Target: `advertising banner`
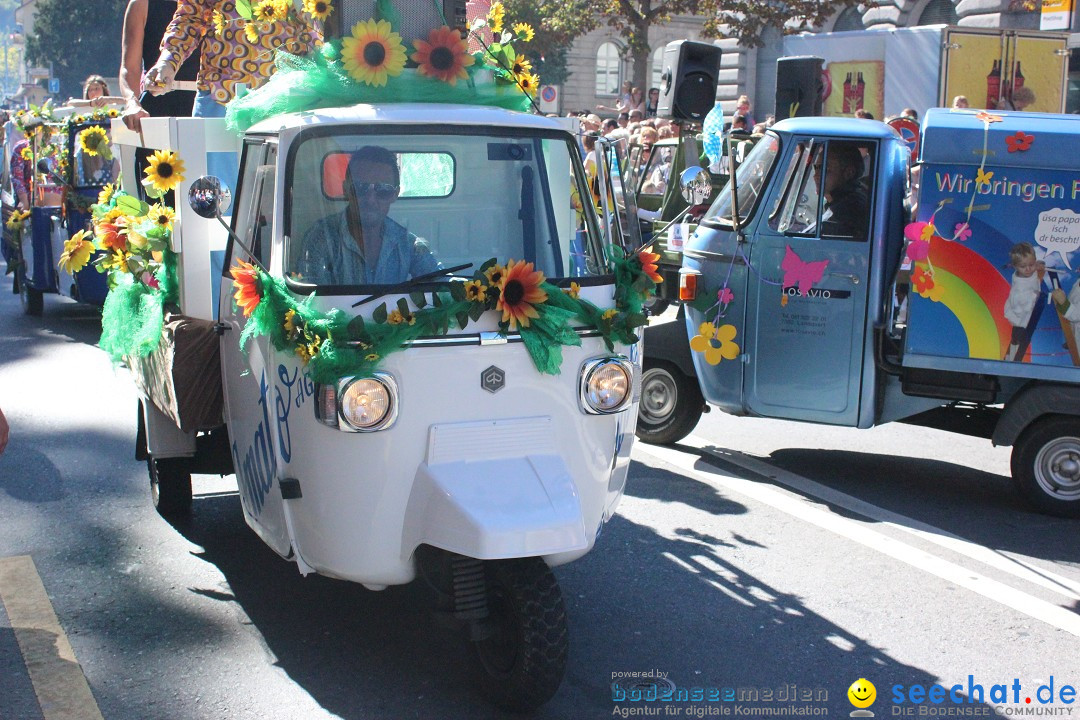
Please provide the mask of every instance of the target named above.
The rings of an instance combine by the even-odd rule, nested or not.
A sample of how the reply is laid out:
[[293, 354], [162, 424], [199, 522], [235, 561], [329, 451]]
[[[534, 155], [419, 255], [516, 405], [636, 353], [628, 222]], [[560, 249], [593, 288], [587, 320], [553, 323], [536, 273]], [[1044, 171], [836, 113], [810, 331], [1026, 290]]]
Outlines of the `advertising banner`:
[[[1044, 366], [1080, 367], [1077, 345], [1080, 330], [1080, 172], [1022, 167], [992, 167], [989, 163], [983, 168], [961, 165], [924, 165], [920, 181], [919, 221], [908, 227], [908, 236], [930, 241], [928, 255], [915, 261], [911, 276], [910, 313], [906, 349], [910, 353], [943, 357], [984, 359]], [[1033, 135], [1016, 133], [1014, 147], [1032, 143]]]

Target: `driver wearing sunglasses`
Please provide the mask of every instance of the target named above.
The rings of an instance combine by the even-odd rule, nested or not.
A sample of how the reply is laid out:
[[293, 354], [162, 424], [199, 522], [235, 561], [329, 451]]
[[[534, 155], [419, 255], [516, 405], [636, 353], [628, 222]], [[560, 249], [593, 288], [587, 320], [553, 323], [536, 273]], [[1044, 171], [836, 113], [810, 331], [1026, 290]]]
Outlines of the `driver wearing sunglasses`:
[[439, 270], [441, 266], [432, 253], [426, 241], [407, 231], [405, 227], [388, 217], [389, 208], [397, 199], [400, 188], [400, 177], [395, 154], [381, 147], [368, 146], [354, 152], [348, 164], [345, 180], [346, 209], [316, 222], [305, 235], [299, 268], [301, 281], [320, 285], [395, 284]]

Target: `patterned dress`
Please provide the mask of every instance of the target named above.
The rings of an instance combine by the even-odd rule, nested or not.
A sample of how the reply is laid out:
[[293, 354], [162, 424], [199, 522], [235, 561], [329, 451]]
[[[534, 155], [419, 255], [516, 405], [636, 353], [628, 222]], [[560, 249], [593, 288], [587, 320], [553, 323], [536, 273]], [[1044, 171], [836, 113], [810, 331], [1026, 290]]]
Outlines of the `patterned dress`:
[[293, 8], [286, 19], [268, 23], [257, 22], [258, 33], [253, 42], [246, 34], [247, 20], [239, 15], [234, 0], [179, 0], [176, 12], [163, 37], [161, 47], [165, 59], [174, 70], [178, 69], [185, 59], [201, 45], [201, 57], [197, 85], [199, 91], [208, 93], [217, 103], [226, 104], [236, 95], [237, 86], [244, 85], [251, 91], [262, 85], [274, 72], [274, 52], [279, 49], [297, 55], [309, 55], [320, 40], [319, 32], [306, 13]]

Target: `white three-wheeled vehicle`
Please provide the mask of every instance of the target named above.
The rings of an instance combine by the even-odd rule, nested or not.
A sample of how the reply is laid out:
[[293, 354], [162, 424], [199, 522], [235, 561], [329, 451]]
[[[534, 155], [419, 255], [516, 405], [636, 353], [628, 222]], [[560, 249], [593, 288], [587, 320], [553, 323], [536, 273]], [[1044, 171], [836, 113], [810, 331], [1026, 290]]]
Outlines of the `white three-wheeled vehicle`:
[[[563, 602], [551, 568], [580, 557], [592, 548], [623, 493], [637, 414], [639, 347], [632, 333], [611, 332], [628, 310], [613, 259], [633, 251], [603, 160], [600, 179], [590, 188], [576, 138], [565, 121], [492, 108], [405, 104], [355, 107], [279, 116], [256, 125], [245, 134], [219, 293], [218, 324], [228, 449], [247, 523], [274, 550], [301, 570], [353, 581], [375, 590], [421, 577], [432, 584], [469, 633], [485, 693], [501, 706], [525, 710], [548, 700], [562, 682], [569, 641]], [[356, 283], [318, 274], [341, 259], [327, 254], [329, 227], [346, 228], [354, 192], [392, 195], [376, 181], [351, 188], [349, 161], [357, 152], [373, 146], [394, 154], [399, 185], [387, 216], [409, 241], [412, 252], [430, 252], [439, 269], [399, 282]], [[155, 408], [146, 401], [147, 447], [158, 509], [175, 511], [191, 505], [191, 470], [207, 467], [194, 440], [154, 448]], [[215, 180], [204, 178], [179, 188], [193, 203], [180, 216], [185, 233], [216, 210]], [[539, 331], [549, 309], [570, 299], [592, 310], [593, 324], [569, 311], [557, 340]], [[247, 282], [264, 305], [249, 318], [241, 282], [228, 272], [247, 264]], [[515, 266], [522, 293], [499, 297], [499, 270], [511, 275]], [[428, 330], [392, 348], [396, 334], [428, 317]], [[456, 301], [449, 321], [429, 321]], [[249, 331], [254, 318], [262, 319], [264, 333]], [[327, 358], [328, 334], [334, 335], [334, 358]], [[547, 372], [539, 371], [537, 355], [547, 358]], [[351, 356], [355, 372], [341, 374]]]

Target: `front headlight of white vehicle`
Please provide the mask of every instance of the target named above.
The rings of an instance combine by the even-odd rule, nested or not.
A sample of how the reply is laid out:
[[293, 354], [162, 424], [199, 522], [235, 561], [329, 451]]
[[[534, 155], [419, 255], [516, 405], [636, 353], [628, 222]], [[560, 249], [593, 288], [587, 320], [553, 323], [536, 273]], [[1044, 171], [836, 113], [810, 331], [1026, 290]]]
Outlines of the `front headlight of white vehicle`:
[[372, 377], [358, 378], [345, 378], [338, 382], [338, 407], [339, 429], [358, 432], [370, 432], [385, 429], [391, 426], [397, 417], [399, 401], [397, 383], [389, 373], [375, 372]]
[[621, 357], [606, 357], [588, 361], [582, 365], [580, 380], [580, 394], [579, 401], [582, 411], [588, 414], [607, 414], [619, 412], [627, 406], [631, 400], [634, 377], [633, 365], [626, 359]]

